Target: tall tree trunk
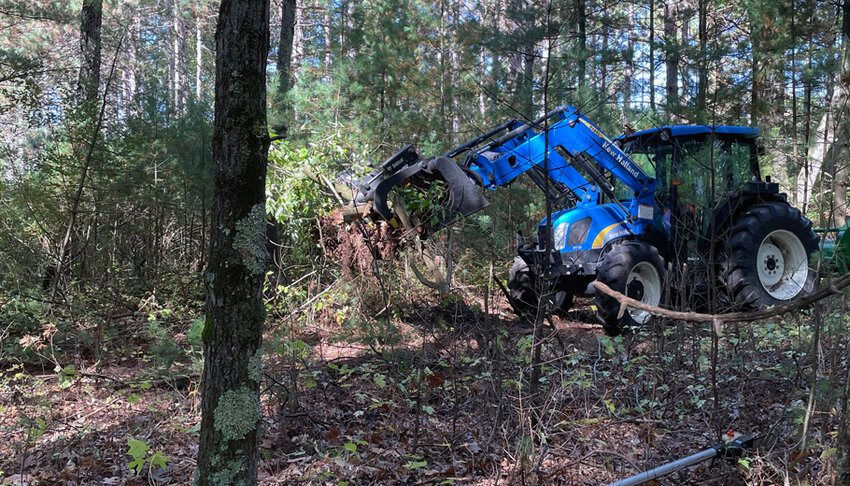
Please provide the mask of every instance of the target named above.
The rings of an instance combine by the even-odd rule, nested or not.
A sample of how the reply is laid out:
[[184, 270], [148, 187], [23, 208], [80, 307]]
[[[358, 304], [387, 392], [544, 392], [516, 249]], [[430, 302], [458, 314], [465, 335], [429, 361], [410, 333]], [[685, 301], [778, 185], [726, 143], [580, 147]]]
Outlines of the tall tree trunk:
[[[98, 87], [94, 86], [95, 92], [93, 102], [86, 102], [84, 108], [84, 114], [87, 121], [91, 124], [92, 128], [90, 139], [85, 142], [78, 142], [75, 147], [78, 155], [83, 157], [80, 177], [72, 201], [71, 209], [65, 234], [60, 244], [58, 258], [56, 264], [51, 294], [51, 301], [55, 300], [56, 294], [60, 286], [66, 257], [69, 249], [77, 244], [72, 239], [76, 232], [75, 226], [77, 221], [79, 209], [89, 170], [93, 162], [99, 134], [103, 126], [108, 98], [107, 97], [114, 76], [116, 63], [122, 44], [123, 38], [119, 42], [108, 75], [99, 111], [95, 105]], [[84, 28], [82, 36], [88, 35]]]
[[624, 125], [628, 124], [628, 116], [631, 112], [632, 78], [634, 74], [635, 44], [636, 33], [635, 28], [635, 19], [636, 11], [634, 2], [632, 2], [628, 10], [628, 26], [625, 70], [625, 76], [623, 86], [623, 107]]
[[297, 9], [296, 0], [281, 0], [281, 27], [278, 46], [277, 59], [278, 84], [275, 99], [273, 116], [276, 120], [274, 130], [280, 135], [286, 135], [288, 131], [288, 126], [290, 114], [286, 97], [293, 84], [292, 75], [292, 64], [295, 35], [296, 13]]
[[186, 100], [185, 87], [186, 80], [188, 76], [188, 71], [186, 59], [186, 34], [185, 23], [180, 6], [180, 0], [172, 0], [171, 8], [170, 57], [169, 73], [170, 89], [170, 101], [171, 109], [174, 115], [179, 116], [185, 113], [185, 104]]
[[707, 6], [708, 0], [698, 0], [698, 30], [699, 58], [697, 63], [698, 75], [698, 82], [696, 106], [696, 123], [707, 123], [709, 119], [707, 112], [708, 82], [709, 84], [709, 62], [707, 50], [708, 37], [707, 18]]
[[[850, 140], [850, 89], [850, 1], [844, 0], [842, 10], [841, 38], [842, 58], [842, 73], [833, 96], [840, 98], [836, 115], [837, 119], [836, 140], [837, 155], [834, 159], [833, 190], [833, 225], [840, 227], [847, 223], [848, 212], [847, 203], [848, 179], [850, 179]], [[848, 460], [846, 465], [850, 466], [850, 460]]]
[[[790, 31], [791, 39], [791, 67], [790, 71], [791, 75], [791, 91], [792, 97], [791, 101], [792, 115], [790, 120], [791, 124], [792, 162], [789, 167], [800, 172], [802, 171], [797, 168], [801, 166], [799, 156], [798, 129], [797, 76], [797, 50], [796, 27], [796, 7], [793, 1], [791, 4], [791, 27]], [[799, 195], [796, 188], [799, 187], [799, 176], [795, 181], [795, 186], [791, 192], [794, 205], [799, 207]]]
[[[600, 64], [600, 92], [606, 97], [602, 99], [607, 99], [609, 86], [608, 81], [608, 63], [603, 61]], [[602, 39], [600, 48], [601, 58], [606, 58], [609, 45], [609, 39], [611, 32], [606, 22], [601, 27], [601, 35]]]
[[759, 42], [756, 36], [752, 36], [752, 51], [751, 70], [752, 74], [751, 93], [750, 122], [751, 126], [758, 126], [760, 109], [759, 108], [761, 101], [759, 97], [761, 89], [761, 82], [760, 80], [762, 75], [760, 72], [761, 67], [759, 61]]
[[[786, 100], [785, 85], [786, 64], [782, 37], [784, 33], [778, 20], [781, 16], [774, 5], [767, 3], [750, 12], [753, 72], [752, 91], [751, 123], [756, 126], [760, 126], [767, 131], [784, 134]], [[783, 191], [790, 192], [787, 147], [781, 135], [769, 145], [770, 167], [774, 182], [778, 183]]]
[[269, 45], [269, 0], [223, 0], [220, 8], [216, 36], [215, 114], [213, 144], [214, 168], [209, 261], [205, 277], [206, 293], [206, 320], [202, 335], [204, 343], [204, 359], [201, 430], [197, 463], [196, 484], [202, 486], [224, 484], [256, 484], [258, 469], [257, 429], [260, 421], [259, 386], [262, 375], [262, 331], [265, 315], [262, 293], [266, 264], [266, 233], [265, 180], [269, 139], [266, 129], [266, 82], [265, 71]]
[[449, 136], [448, 138], [447, 101], [446, 97], [447, 85], [447, 62], [446, 57], [447, 51], [446, 46], [447, 38], [445, 28], [445, 1], [441, 0], [439, 3], [439, 28], [438, 32], [439, 40], [439, 47], [437, 50], [437, 63], [439, 67], [439, 119], [436, 124], [444, 143], [448, 144]]
[[296, 0], [282, 0], [281, 5], [281, 27], [280, 38], [278, 48], [277, 66], [278, 74], [278, 92], [283, 95], [287, 94], [292, 84], [292, 75], [291, 68], [293, 53], [293, 45], [295, 32], [296, 10]]
[[[690, 32], [690, 21], [693, 15], [693, 11], [692, 7], [687, 0], [680, 0], [678, 11], [680, 16], [681, 24], [681, 30], [680, 51], [677, 57], [687, 59], [691, 35]], [[684, 89], [680, 90], [679, 97], [679, 105], [686, 106], [689, 102], [690, 71], [688, 67], [689, 62], [683, 62], [679, 64], [679, 74], [681, 79], [681, 83]]]
[[333, 23], [332, 10], [331, 8], [326, 8], [324, 18], [324, 24], [323, 28], [324, 38], [324, 65], [327, 79], [330, 83], [332, 76], [333, 61], [331, 46], [332, 44], [332, 32], [331, 28]]
[[132, 26], [128, 26], [128, 32], [127, 34], [130, 39], [130, 44], [127, 50], [127, 55], [126, 66], [122, 73], [122, 93], [123, 109], [128, 110], [132, 110], [133, 104], [136, 99], [137, 89], [137, 85], [136, 81], [137, 75], [137, 56], [139, 32], [134, 22]]
[[814, 143], [808, 152], [810, 156], [808, 160], [801, 169], [796, 179], [796, 185], [797, 203], [805, 215], [808, 210], [813, 189], [822, 168], [825, 158], [833, 137], [832, 123], [830, 122], [829, 111], [823, 114], [819, 123], [815, 134]]
[[86, 132], [74, 144], [75, 155], [80, 159], [82, 170], [72, 202], [69, 219], [64, 236], [60, 244], [52, 285], [51, 300], [55, 299], [65, 268], [65, 260], [70, 253], [72, 262], [79, 252], [73, 250], [78, 247], [79, 239], [75, 237], [77, 233], [76, 224], [83, 191], [92, 159], [96, 138], [103, 122], [103, 109], [97, 118], [97, 108], [101, 63], [101, 42], [102, 4], [100, 0], [84, 0], [81, 10], [80, 37], [81, 63], [77, 87], [81, 109], [80, 114], [87, 127], [94, 127], [91, 141], [88, 146], [82, 140], [88, 136]]
[[679, 46], [677, 45], [676, 26], [678, 0], [666, 0], [664, 11], [664, 29], [665, 51], [666, 77], [666, 95], [665, 104], [668, 117], [671, 121], [675, 121], [677, 117], [679, 99], [678, 96], [678, 80]]
[[[306, 14], [304, 8], [296, 8], [295, 4], [296, 0], [282, 0], [283, 3], [293, 1], [293, 9], [294, 21], [292, 47], [292, 54], [291, 65], [296, 66], [296, 69], [299, 69], [305, 56], [305, 41], [306, 37], [305, 28], [305, 24], [308, 19], [305, 19]], [[290, 81], [294, 81], [295, 72], [290, 69]], [[281, 30], [285, 28], [282, 20]]]
[[649, 61], [649, 83], [650, 105], [650, 110], [654, 113], [656, 110], [655, 87], [655, 15], [654, 17], [655, 5], [654, 0], [649, 0], [649, 37], [648, 41], [649, 45], [648, 53]]
[[531, 119], [536, 118], [533, 96], [534, 90], [534, 65], [537, 55], [534, 42], [529, 40], [525, 48], [523, 58], [523, 71], [522, 98], [523, 114]]
[[81, 65], [78, 83], [78, 90], [83, 101], [92, 105], [97, 99], [101, 66], [101, 37], [102, 15], [102, 0], [84, 0], [82, 5], [80, 33]]
[[197, 103], [200, 103], [202, 99], [202, 77], [203, 57], [202, 53], [203, 47], [202, 32], [203, 18], [199, 9], [196, 13], [195, 38], [195, 99]]
[[587, 72], [587, 57], [588, 53], [587, 44], [587, 27], [586, 0], [576, 0], [577, 30], [577, 48], [576, 52], [578, 64], [577, 68], [578, 86], [582, 87], [586, 86]]
[[[523, 77], [523, 55], [525, 52], [525, 45], [515, 38], [512, 43], [515, 44], [507, 57], [508, 67], [508, 71], [507, 75], [510, 81], [509, 90], [513, 92], [513, 98], [514, 106], [518, 106], [521, 112], [525, 108], [521, 106], [522, 96], [522, 91], [524, 86]], [[506, 6], [506, 22], [510, 34], [516, 35], [519, 31], [519, 37], [523, 37], [523, 10], [524, 2], [520, 0], [508, 0]], [[530, 114], [524, 113], [527, 117]]]
[[176, 86], [177, 104], [178, 114], [184, 115], [186, 113], [187, 99], [187, 92], [189, 77], [189, 71], [187, 54], [188, 50], [186, 22], [178, 2], [177, 6], [178, 10], [175, 16], [177, 48], [176, 69], [179, 75], [179, 81]]
[[[481, 121], [486, 119], [487, 108], [485, 92], [486, 90], [479, 87], [478, 92], [478, 107]], [[484, 70], [487, 65], [487, 55], [482, 42], [479, 51], [479, 75], [482, 79], [486, 79]]]
[[[458, 47], [457, 42], [453, 42], [450, 52], [450, 59], [451, 69], [449, 74], [449, 78], [451, 109], [452, 113], [451, 118], [451, 133], [449, 139], [450, 145], [454, 146], [457, 139], [460, 135], [461, 126], [460, 121], [460, 101], [458, 95], [458, 68], [460, 67], [461, 59], [460, 48]], [[452, 39], [456, 39], [458, 30], [458, 22], [461, 16], [457, 2], [452, 2], [452, 23], [451, 25]]]

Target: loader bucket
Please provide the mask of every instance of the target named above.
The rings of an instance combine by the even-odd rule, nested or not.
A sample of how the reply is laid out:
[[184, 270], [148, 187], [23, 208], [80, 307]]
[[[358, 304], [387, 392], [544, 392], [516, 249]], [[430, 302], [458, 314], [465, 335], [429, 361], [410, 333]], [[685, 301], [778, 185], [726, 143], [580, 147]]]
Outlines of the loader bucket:
[[395, 163], [392, 172], [386, 170], [387, 162], [382, 170], [366, 178], [360, 186], [356, 203], [370, 203], [374, 212], [384, 219], [391, 222], [396, 219], [396, 215], [389, 205], [390, 192], [396, 187], [409, 186], [426, 191], [439, 181], [444, 181], [446, 188], [445, 193], [436, 204], [431, 213], [419, 216], [418, 228], [423, 238], [452, 224], [460, 217], [466, 217], [488, 206], [488, 202], [481, 192], [483, 184], [476, 174], [447, 157], [435, 157], [437, 158], [420, 159], [399, 169]]

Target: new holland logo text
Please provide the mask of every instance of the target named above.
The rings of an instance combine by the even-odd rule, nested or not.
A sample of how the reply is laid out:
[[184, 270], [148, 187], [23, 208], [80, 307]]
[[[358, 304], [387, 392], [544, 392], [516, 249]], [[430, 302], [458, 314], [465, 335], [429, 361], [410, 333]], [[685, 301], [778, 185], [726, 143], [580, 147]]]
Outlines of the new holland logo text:
[[627, 157], [620, 150], [615, 148], [611, 142], [604, 134], [591, 124], [580, 118], [579, 121], [591, 130], [595, 134], [604, 140], [603, 145], [603, 149], [621, 166], [631, 175], [635, 178], [639, 178], [639, 171], [629, 162]]
[[611, 144], [606, 141], [603, 145], [603, 147], [610, 156], [631, 175], [635, 178], [639, 178], [639, 173], [637, 169], [630, 164], [627, 157], [623, 153], [618, 150]]

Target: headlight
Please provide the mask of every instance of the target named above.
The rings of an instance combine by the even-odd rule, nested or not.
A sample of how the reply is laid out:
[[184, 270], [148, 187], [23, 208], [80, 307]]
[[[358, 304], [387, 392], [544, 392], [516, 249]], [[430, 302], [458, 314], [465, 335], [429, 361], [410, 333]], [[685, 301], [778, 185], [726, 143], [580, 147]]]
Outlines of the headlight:
[[553, 243], [555, 248], [559, 250], [563, 249], [566, 245], [566, 238], [567, 236], [569, 223], [567, 221], [556, 226], [554, 233]]

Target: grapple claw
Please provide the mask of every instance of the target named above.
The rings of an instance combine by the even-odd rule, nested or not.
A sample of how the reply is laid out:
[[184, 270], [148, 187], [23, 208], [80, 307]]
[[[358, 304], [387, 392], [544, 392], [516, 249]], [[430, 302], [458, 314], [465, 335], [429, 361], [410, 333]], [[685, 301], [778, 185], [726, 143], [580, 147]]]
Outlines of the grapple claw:
[[447, 157], [419, 159], [412, 146], [408, 145], [385, 162], [379, 170], [364, 178], [358, 186], [358, 193], [355, 200], [357, 204], [371, 204], [373, 210], [387, 221], [392, 221], [395, 216], [388, 203], [389, 193], [397, 186], [408, 184], [420, 188], [428, 189], [435, 181], [445, 181], [447, 188], [446, 194], [433, 216], [426, 221], [421, 222], [421, 238], [453, 224], [460, 216], [466, 217], [488, 206], [488, 202], [481, 193], [482, 182], [476, 174]]

